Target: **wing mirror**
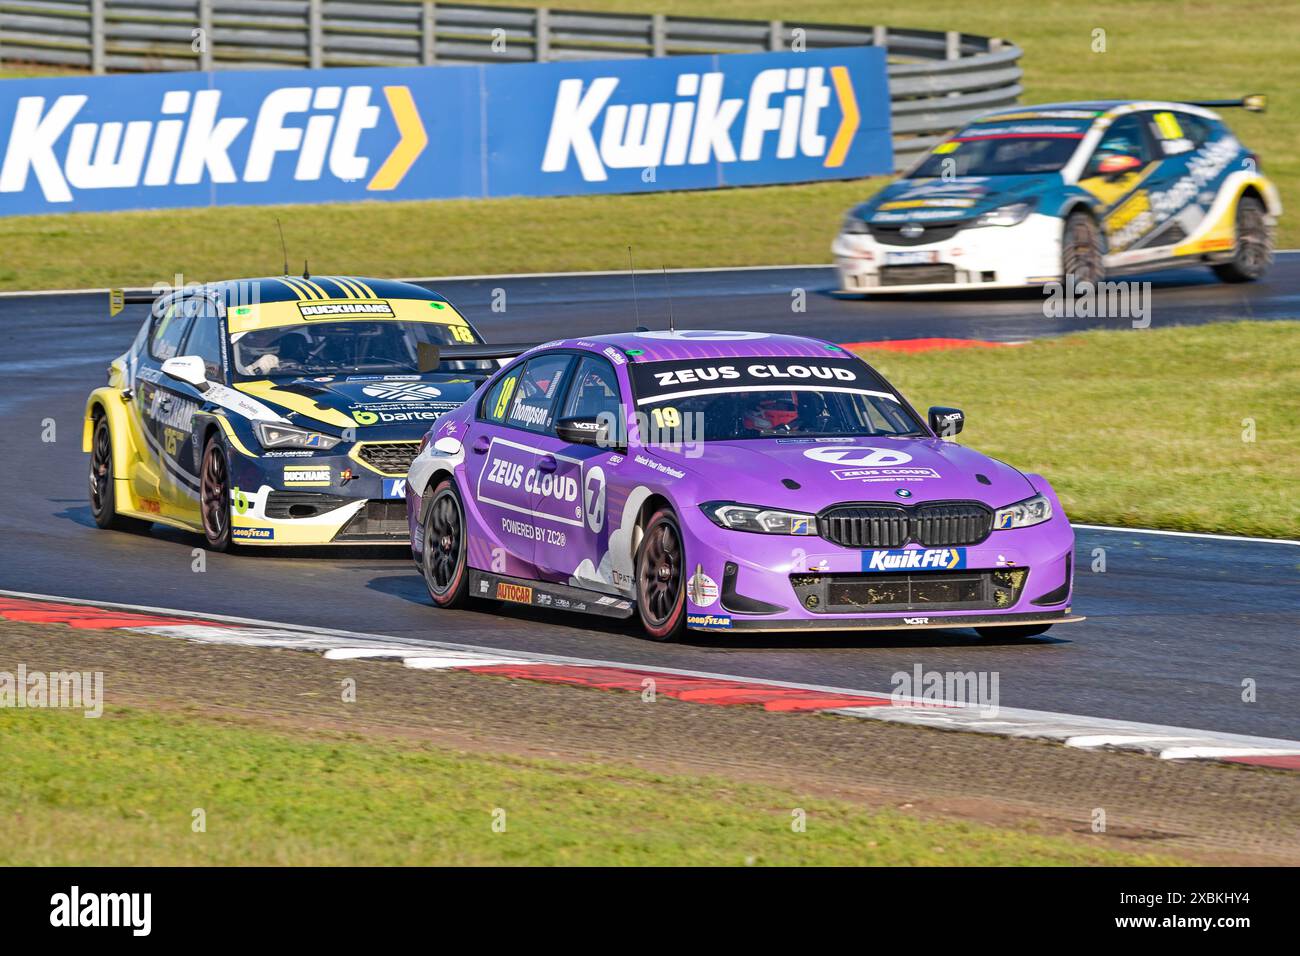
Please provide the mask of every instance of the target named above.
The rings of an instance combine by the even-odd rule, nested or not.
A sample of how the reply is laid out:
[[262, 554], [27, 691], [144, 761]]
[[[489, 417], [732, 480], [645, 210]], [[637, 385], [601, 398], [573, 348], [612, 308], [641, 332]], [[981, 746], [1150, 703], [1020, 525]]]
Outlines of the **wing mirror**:
[[1131, 155], [1119, 154], [1104, 157], [1100, 162], [1098, 168], [1099, 174], [1113, 178], [1118, 178], [1141, 167], [1142, 163], [1140, 159]]
[[201, 392], [207, 391], [209, 384], [206, 377], [206, 368], [204, 360], [200, 357], [195, 355], [173, 357], [165, 361], [161, 367], [162, 372], [170, 378], [190, 385]]
[[964, 426], [964, 413], [959, 409], [948, 407], [935, 406], [928, 409], [928, 418], [930, 429], [942, 438], [951, 438], [961, 432]]
[[607, 422], [600, 421], [596, 416], [577, 416], [558, 420], [556, 424], [556, 434], [561, 440], [573, 444], [580, 444], [601, 447], [613, 447]]

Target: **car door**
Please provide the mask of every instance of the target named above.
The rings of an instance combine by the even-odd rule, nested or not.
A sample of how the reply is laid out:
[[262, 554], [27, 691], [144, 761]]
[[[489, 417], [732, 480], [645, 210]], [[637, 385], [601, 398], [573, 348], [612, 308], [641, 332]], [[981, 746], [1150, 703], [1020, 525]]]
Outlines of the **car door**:
[[1131, 113], [1118, 117], [1104, 133], [1085, 165], [1079, 184], [1099, 200], [1099, 214], [1106, 237], [1108, 253], [1122, 252], [1140, 242], [1150, 231], [1154, 223], [1149, 192], [1149, 180], [1158, 173], [1161, 164], [1155, 150], [1149, 128], [1149, 113]]
[[164, 501], [175, 501], [174, 455], [170, 465], [166, 449], [166, 422], [174, 413], [174, 392], [160, 367], [167, 360], [181, 354], [193, 315], [186, 315], [183, 297], [178, 295], [161, 301], [156, 308], [156, 314], [137, 366], [131, 414], [146, 453], [132, 476], [133, 491], [144, 511], [162, 514]]
[[545, 476], [548, 494], [554, 487], [555, 460], [547, 457], [555, 448], [540, 442], [553, 425], [558, 404], [567, 387], [568, 372], [576, 357], [570, 352], [546, 352], [523, 361], [503, 374], [484, 395], [469, 441], [466, 469], [475, 504], [488, 533], [499, 542], [500, 554], [493, 553], [492, 570], [521, 577], [536, 577], [535, 555], [537, 537], [555, 533], [557, 522], [552, 507], [541, 513], [537, 510], [544, 504], [540, 490]]
[[[150, 393], [145, 409], [151, 444], [162, 465], [159, 482], [159, 494], [164, 511], [179, 517], [194, 520], [198, 517], [199, 477], [195, 468], [192, 444], [192, 421], [203, 400], [199, 392], [191, 385], [161, 374]], [[188, 346], [195, 329], [205, 321], [215, 321], [215, 314], [204, 320], [208, 310], [206, 298], [187, 294], [175, 304], [184, 333], [179, 341], [166, 332], [160, 337], [158, 350], [152, 357], [161, 365], [169, 358], [193, 353]]]
[[1160, 161], [1159, 167], [1144, 184], [1150, 195], [1154, 222], [1151, 231], [1133, 246], [1162, 250], [1169, 253], [1201, 225], [1218, 192], [1219, 177], [1203, 179], [1191, 175], [1191, 163], [1198, 162], [1202, 176], [1208, 164], [1206, 147], [1213, 131], [1208, 120], [1194, 115], [1170, 110], [1158, 110], [1147, 114]]
[[[611, 470], [624, 459], [612, 442], [599, 446], [569, 443], [556, 436], [554, 422], [548, 434], [540, 438], [540, 444], [551, 452], [542, 459], [542, 468], [548, 468], [553, 460], [552, 482], [541, 481], [536, 509], [540, 513], [555, 514], [557, 526], [536, 542], [535, 562], [543, 575], [552, 580], [613, 592], [613, 586], [599, 575], [601, 558], [608, 550], [607, 489]], [[603, 356], [589, 354], [581, 356], [570, 376], [569, 386], [556, 421], [578, 417], [618, 422], [620, 413], [619, 383], [613, 365]]]

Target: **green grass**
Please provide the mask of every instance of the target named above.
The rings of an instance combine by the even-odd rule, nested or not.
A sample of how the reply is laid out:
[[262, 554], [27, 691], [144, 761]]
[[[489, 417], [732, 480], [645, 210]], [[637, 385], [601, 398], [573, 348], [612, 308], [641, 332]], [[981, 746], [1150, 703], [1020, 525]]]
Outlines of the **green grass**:
[[[922, 819], [894, 810], [872, 812], [847, 803], [718, 779], [665, 776], [598, 764], [570, 764], [461, 753], [427, 746], [305, 736], [189, 717], [120, 710], [91, 721], [72, 711], [0, 711], [0, 732], [5, 740], [5, 772], [0, 777], [0, 864], [5, 865], [467, 865], [568, 864], [606, 865], [961, 864], [975, 865], [1168, 863], [1167, 858], [1123, 854], [1074, 841], [963, 823]], [[806, 833], [791, 832], [792, 808], [807, 811]], [[206, 813], [206, 832], [192, 833], [192, 810]], [[505, 832], [493, 832], [493, 812], [505, 810]]]
[[[180, 271], [190, 278], [207, 279], [272, 272], [281, 261], [272, 217], [281, 215], [295, 262], [307, 255], [316, 271], [398, 276], [623, 268], [629, 242], [645, 266], [712, 266], [829, 261], [829, 243], [845, 209], [878, 188], [880, 180], [678, 194], [286, 207], [280, 210], [238, 208], [0, 218], [0, 289], [149, 284]], [[793, 10], [806, 22], [846, 22], [937, 29], [1006, 37], [1024, 49], [1024, 102], [1100, 97], [1210, 98], [1260, 91], [1271, 96], [1269, 114], [1230, 113], [1229, 120], [1244, 141], [1261, 154], [1265, 171], [1278, 183], [1286, 204], [1300, 199], [1300, 72], [1294, 52], [1300, 45], [1300, 2], [1229, 2], [1018, 0], [974, 5], [966, 0], [844, 2], [837, 0], [573, 0], [578, 8], [764, 19], [778, 17], [794, 25]], [[1282, 218], [1281, 246], [1300, 246], [1300, 219]], [[1095, 29], [1106, 30], [1107, 53], [1090, 52]]]
[[[969, 421], [959, 441], [1026, 471], [1042, 474], [1052, 483], [1072, 521], [1293, 538], [1300, 536], [1300, 432], [1300, 322], [1244, 322], [1160, 329], [1161, 312], [1155, 311], [1152, 329], [1092, 332], [1001, 349], [973, 349], [905, 355], [873, 351], [861, 353], [919, 407], [954, 405], [966, 410]], [[1255, 441], [1242, 441], [1247, 419], [1254, 420]]]

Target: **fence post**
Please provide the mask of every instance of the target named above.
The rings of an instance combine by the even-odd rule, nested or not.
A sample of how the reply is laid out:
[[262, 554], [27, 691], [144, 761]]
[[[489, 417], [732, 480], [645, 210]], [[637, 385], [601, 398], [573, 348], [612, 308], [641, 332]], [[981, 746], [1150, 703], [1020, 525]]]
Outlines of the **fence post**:
[[199, 69], [205, 72], [213, 70], [213, 19], [212, 0], [198, 0], [197, 12], [201, 43], [199, 54]]
[[950, 60], [959, 59], [961, 55], [961, 33], [958, 31], [947, 31], [945, 35], [945, 59]]
[[436, 4], [430, 0], [425, 0], [422, 7], [421, 26], [422, 51], [421, 60], [423, 65], [434, 65], [436, 61]]
[[774, 20], [770, 22], [769, 35], [769, 51], [778, 52], [783, 49], [783, 22], [780, 20]]
[[883, 25], [877, 25], [873, 27], [873, 34], [872, 45], [878, 47], [887, 47], [888, 43], [888, 28]]
[[537, 9], [536, 15], [535, 44], [535, 59], [539, 62], [544, 62], [550, 59], [550, 10], [543, 7]]
[[324, 43], [322, 17], [322, 0], [309, 0], [308, 13], [308, 68], [317, 69], [323, 67], [324, 55]]
[[104, 0], [91, 0], [91, 71], [95, 74], [105, 74], [105, 33]]
[[666, 55], [667, 17], [663, 14], [653, 14], [651, 21], [651, 56], [656, 57], [662, 57]]

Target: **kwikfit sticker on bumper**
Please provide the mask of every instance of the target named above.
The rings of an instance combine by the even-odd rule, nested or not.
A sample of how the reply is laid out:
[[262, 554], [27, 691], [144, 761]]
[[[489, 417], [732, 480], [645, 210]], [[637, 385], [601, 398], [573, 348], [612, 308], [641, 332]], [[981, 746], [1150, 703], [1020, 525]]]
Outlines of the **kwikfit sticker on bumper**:
[[939, 570], [957, 570], [966, 568], [966, 548], [934, 548], [930, 549], [874, 550], [862, 552], [862, 570], [866, 572]]

